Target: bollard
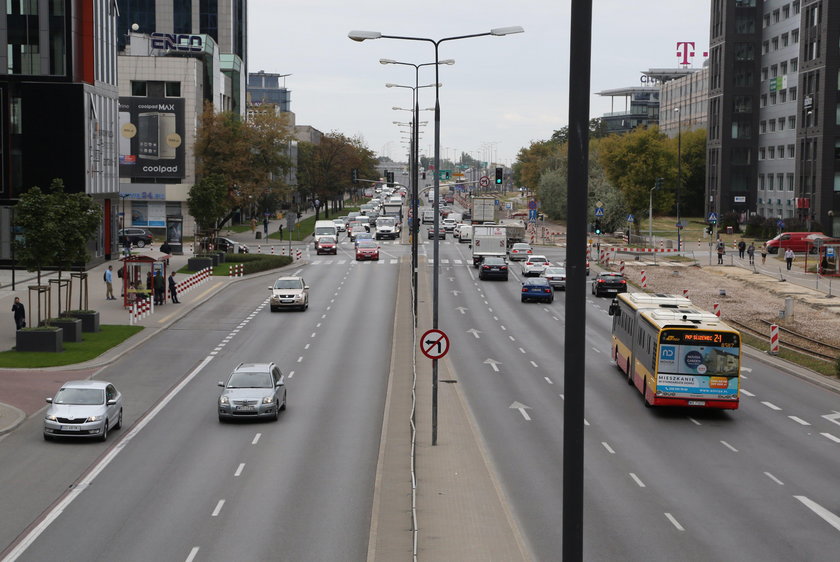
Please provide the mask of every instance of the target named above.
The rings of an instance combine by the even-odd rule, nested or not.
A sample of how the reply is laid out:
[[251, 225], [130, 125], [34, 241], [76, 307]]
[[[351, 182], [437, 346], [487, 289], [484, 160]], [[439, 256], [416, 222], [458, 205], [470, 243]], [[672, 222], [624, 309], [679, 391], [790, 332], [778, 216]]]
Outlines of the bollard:
[[771, 324], [770, 329], [770, 346], [769, 353], [773, 355], [778, 355], [779, 351], [779, 326], [775, 324]]
[[625, 272], [625, 263], [623, 260], [621, 262], [620, 260], [619, 271], [622, 276]]
[[720, 307], [719, 303], [715, 302], [714, 304], [713, 302], [713, 312], [715, 315], [715, 316], [719, 317], [721, 316]]
[[261, 245], [258, 245], [258, 253], [261, 253]]
[[643, 288], [647, 288], [647, 278], [645, 270], [641, 270], [641, 280], [642, 286]]
[[272, 244], [271, 249], [271, 255], [275, 255], [275, 248]]
[[688, 298], [688, 289], [683, 289], [683, 297]]

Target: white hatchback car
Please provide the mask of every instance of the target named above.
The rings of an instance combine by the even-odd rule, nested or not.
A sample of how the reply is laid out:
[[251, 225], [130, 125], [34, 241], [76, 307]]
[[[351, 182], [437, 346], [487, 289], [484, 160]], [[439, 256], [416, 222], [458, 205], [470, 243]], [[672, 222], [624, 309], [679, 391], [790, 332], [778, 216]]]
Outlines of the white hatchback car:
[[546, 268], [551, 266], [550, 262], [544, 255], [530, 255], [526, 260], [522, 262], [521, 271], [522, 275], [526, 277], [541, 275]]

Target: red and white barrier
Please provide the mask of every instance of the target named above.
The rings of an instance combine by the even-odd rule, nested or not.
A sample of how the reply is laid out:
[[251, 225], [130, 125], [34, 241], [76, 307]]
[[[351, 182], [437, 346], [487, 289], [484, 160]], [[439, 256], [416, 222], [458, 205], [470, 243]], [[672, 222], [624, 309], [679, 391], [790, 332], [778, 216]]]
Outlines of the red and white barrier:
[[619, 265], [619, 270], [620, 274], [624, 275], [625, 271], [625, 262], [622, 260]]
[[671, 253], [679, 251], [673, 248], [644, 248], [622, 247], [615, 247], [611, 249], [616, 252], [629, 253]]
[[643, 288], [647, 288], [647, 278], [645, 270], [641, 270], [641, 280], [642, 286]]
[[297, 260], [301, 260], [302, 258], [302, 252], [301, 250], [297, 250], [295, 255], [295, 259]]
[[683, 297], [688, 298], [688, 294], [689, 290], [687, 289], [683, 289]]
[[244, 264], [239, 264], [229, 265], [229, 277], [240, 277], [244, 276]]
[[769, 353], [773, 355], [778, 355], [779, 351], [779, 326], [773, 323], [770, 327], [770, 346]]
[[722, 316], [721, 315], [720, 307], [719, 303], [715, 302], [714, 304], [713, 302], [713, 314], [714, 314], [718, 317]]
[[272, 245], [271, 248], [271, 255], [275, 255], [275, 246]]

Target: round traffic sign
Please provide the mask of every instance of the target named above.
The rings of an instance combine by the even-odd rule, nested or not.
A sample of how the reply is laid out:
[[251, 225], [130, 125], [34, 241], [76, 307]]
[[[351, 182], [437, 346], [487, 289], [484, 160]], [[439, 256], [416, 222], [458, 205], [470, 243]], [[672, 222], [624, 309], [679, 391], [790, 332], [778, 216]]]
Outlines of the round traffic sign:
[[489, 177], [487, 176], [482, 176], [479, 180], [479, 184], [481, 187], [485, 187], [489, 186], [490, 182]]
[[443, 331], [436, 329], [430, 329], [425, 332], [420, 339], [420, 348], [422, 353], [427, 357], [431, 359], [439, 359], [447, 354], [449, 347], [449, 338]]
[[531, 200], [528, 202], [528, 206], [529, 210], [533, 210], [537, 209], [537, 203], [535, 200]]

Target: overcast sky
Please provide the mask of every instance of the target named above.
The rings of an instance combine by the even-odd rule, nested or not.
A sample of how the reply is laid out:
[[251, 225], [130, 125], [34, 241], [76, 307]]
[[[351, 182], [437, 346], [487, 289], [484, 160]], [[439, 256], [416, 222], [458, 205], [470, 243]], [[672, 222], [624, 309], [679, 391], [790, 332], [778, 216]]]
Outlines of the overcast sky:
[[[439, 58], [456, 60], [453, 66], [440, 66], [441, 158], [467, 152], [475, 157], [511, 165], [521, 147], [549, 138], [552, 132], [568, 124], [570, 2], [542, 0], [424, 0], [416, 2], [375, 0], [308, 0], [304, 2], [250, 0], [248, 71], [289, 74], [285, 84], [291, 91], [291, 106], [298, 124], [360, 137], [374, 153], [404, 161], [408, 146], [400, 142], [404, 128], [392, 123], [409, 121], [411, 114], [391, 107], [411, 107], [411, 89], [385, 87], [386, 82], [414, 86], [414, 67], [379, 64], [381, 58], [419, 64], [435, 61], [432, 43], [384, 39], [355, 42], [347, 37], [351, 30], [379, 31], [384, 34], [435, 39], [486, 32], [494, 28], [521, 25], [526, 32], [502, 37], [487, 36], [441, 43]], [[709, 0], [594, 0], [592, 43], [590, 118], [612, 111], [610, 98], [596, 95], [599, 91], [640, 85], [641, 70], [678, 67], [677, 42], [695, 42], [695, 54], [691, 67], [701, 67], [709, 44]], [[430, 123], [421, 129], [420, 152], [432, 156], [434, 140], [433, 111], [421, 111], [421, 120]], [[420, 88], [420, 109], [434, 107], [434, 88]], [[419, 85], [434, 84], [434, 66], [420, 68]], [[625, 110], [623, 99], [616, 99], [614, 111]]]

